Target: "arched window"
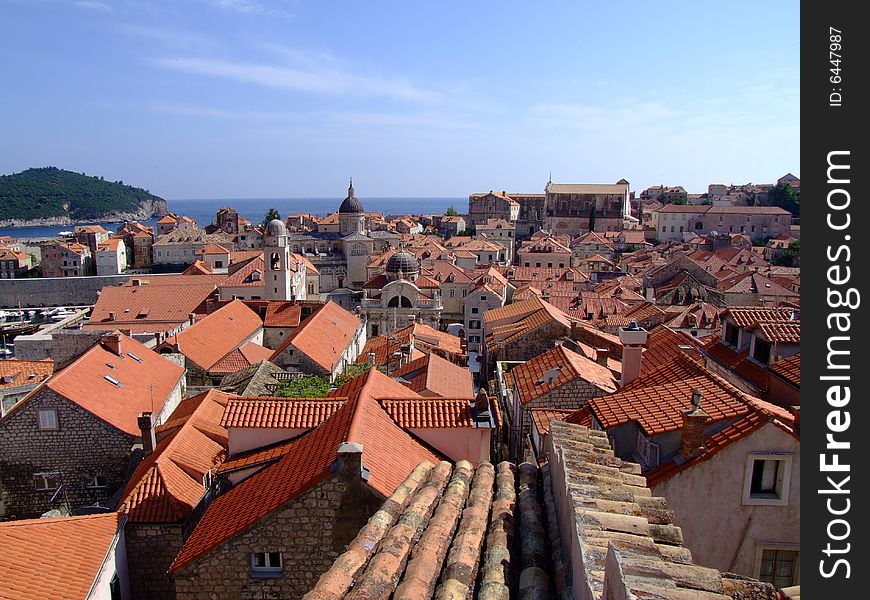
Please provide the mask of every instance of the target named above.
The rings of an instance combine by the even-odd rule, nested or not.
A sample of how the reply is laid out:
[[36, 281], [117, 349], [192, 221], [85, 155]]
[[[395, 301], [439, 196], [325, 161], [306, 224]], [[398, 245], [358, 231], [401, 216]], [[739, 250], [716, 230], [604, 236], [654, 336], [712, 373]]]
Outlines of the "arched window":
[[270, 257], [270, 266], [271, 270], [275, 271], [280, 270], [281, 266], [281, 261], [280, 256], [277, 252], [273, 252]]
[[702, 230], [703, 228], [703, 224], [701, 221], [697, 221], [699, 222], [696, 222], [695, 227], [696, 230]]
[[394, 297], [390, 299], [388, 303], [388, 307], [396, 307], [411, 308], [412, 306], [411, 301], [406, 297], [402, 295]]
[[367, 250], [365, 245], [361, 243], [354, 243], [351, 248], [351, 256], [363, 256], [368, 254]]

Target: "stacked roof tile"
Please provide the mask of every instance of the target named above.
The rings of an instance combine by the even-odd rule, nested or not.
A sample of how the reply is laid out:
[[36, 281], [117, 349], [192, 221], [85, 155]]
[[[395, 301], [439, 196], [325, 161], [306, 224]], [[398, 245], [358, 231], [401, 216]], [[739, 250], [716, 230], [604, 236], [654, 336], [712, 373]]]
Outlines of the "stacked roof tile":
[[467, 368], [456, 365], [433, 353], [430, 353], [412, 361], [392, 372], [391, 376], [399, 379], [415, 392], [425, 395], [434, 395], [444, 397], [467, 398], [473, 398], [474, 394], [471, 373]]
[[291, 345], [327, 371], [333, 371], [361, 325], [360, 320], [333, 301], [329, 301], [323, 307], [306, 318], [282, 343], [274, 352], [270, 360], [274, 360], [279, 356]]
[[13, 358], [0, 360], [0, 390], [8, 388], [12, 388], [21, 386], [38, 384], [48, 378], [53, 373], [54, 367], [54, 363], [51, 359], [35, 360], [24, 360]]
[[769, 371], [780, 378], [791, 384], [795, 387], [800, 388], [800, 352], [786, 359], [775, 362], [768, 367]]
[[[523, 404], [530, 402], [554, 389], [579, 379], [592, 383], [605, 393], [614, 392], [617, 388], [614, 376], [610, 369], [560, 345], [514, 368], [511, 373]], [[557, 375], [550, 381], [547, 377], [548, 372]]]
[[309, 429], [317, 426], [330, 417], [345, 404], [346, 399], [342, 398], [318, 399], [300, 398], [267, 397], [235, 398], [228, 401], [226, 409], [220, 422], [223, 428], [272, 428]]

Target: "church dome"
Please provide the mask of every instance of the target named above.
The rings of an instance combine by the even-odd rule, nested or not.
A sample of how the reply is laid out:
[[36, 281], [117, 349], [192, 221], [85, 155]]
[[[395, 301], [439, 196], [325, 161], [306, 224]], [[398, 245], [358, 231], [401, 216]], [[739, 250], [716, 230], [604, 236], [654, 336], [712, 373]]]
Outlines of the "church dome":
[[355, 194], [351, 179], [350, 185], [348, 189], [348, 195], [341, 204], [338, 211], [341, 214], [360, 214], [364, 212], [362, 204], [355, 196]]
[[267, 225], [265, 233], [265, 237], [270, 237], [287, 236], [287, 230], [285, 224], [281, 220], [277, 219], [272, 219]]
[[386, 266], [386, 272], [391, 273], [404, 274], [406, 275], [419, 273], [419, 264], [416, 258], [410, 253], [403, 251], [399, 251], [388, 259]]

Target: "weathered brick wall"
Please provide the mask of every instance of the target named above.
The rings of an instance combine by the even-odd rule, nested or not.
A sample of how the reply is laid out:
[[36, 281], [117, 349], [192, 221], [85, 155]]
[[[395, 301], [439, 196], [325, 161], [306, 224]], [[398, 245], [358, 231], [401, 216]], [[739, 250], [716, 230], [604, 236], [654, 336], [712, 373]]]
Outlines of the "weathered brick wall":
[[128, 523], [125, 528], [125, 532], [131, 600], [175, 600], [174, 578], [167, 573], [169, 567], [183, 545], [181, 525]]
[[[5, 517], [10, 518], [35, 518], [65, 500], [72, 509], [99, 503], [104, 504], [125, 481], [132, 443], [139, 439], [117, 429], [44, 386], [23, 405], [0, 422], [0, 499], [5, 503]], [[54, 506], [49, 503], [54, 491], [35, 491], [33, 473], [59, 471], [63, 487]], [[59, 430], [54, 431], [42, 431], [38, 429], [38, 410], [50, 408], [57, 409]], [[91, 489], [85, 487], [86, 478], [92, 470], [106, 476], [106, 487]]]
[[583, 407], [593, 398], [609, 394], [589, 381], [578, 378], [574, 380], [556, 388], [523, 405], [522, 410], [522, 441], [531, 433], [531, 425], [532, 419], [530, 410], [536, 408], [547, 408], [565, 410], [576, 410]]
[[[384, 500], [359, 481], [346, 481], [336, 477], [326, 480], [292, 501], [242, 534], [222, 544], [175, 574], [176, 596], [179, 600], [211, 600], [217, 598], [248, 600], [267, 598], [299, 598], [314, 585], [320, 575], [327, 570], [368, 519], [379, 507]], [[273, 579], [252, 578], [250, 571], [251, 552], [282, 552], [283, 576]]]

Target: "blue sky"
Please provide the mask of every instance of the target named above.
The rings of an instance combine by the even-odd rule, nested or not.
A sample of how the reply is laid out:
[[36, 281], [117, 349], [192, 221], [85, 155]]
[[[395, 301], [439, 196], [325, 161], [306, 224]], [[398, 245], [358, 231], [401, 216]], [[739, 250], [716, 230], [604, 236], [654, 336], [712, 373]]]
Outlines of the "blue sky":
[[789, 171], [799, 175], [799, 14], [797, 2], [560, 2], [540, 3], [503, 1], [385, 2], [226, 0], [0, 0], [0, 173], [12, 173], [31, 166], [52, 165], [141, 186], [167, 198], [343, 196], [350, 175], [360, 196], [461, 196], [491, 189], [540, 193], [551, 171], [556, 182], [612, 182], [625, 177], [637, 191], [654, 184], [684, 185], [690, 192], [704, 192], [708, 183], [770, 182]]

